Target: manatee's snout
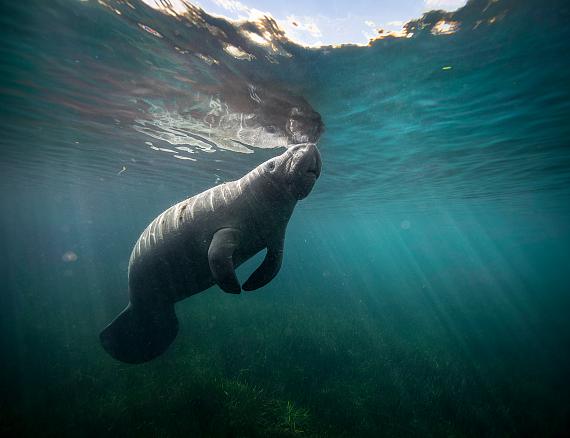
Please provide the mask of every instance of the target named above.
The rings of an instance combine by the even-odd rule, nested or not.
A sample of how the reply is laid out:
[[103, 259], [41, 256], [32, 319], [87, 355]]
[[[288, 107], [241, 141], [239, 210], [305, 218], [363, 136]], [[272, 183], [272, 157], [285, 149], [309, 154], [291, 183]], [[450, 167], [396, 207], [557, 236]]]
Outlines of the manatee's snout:
[[298, 174], [307, 173], [313, 175], [317, 179], [320, 175], [322, 163], [321, 162], [321, 158], [318, 149], [314, 143], [305, 143], [307, 144], [302, 144], [291, 147], [288, 151], [292, 158], [291, 170]]
[[287, 150], [291, 157], [291, 161], [289, 169], [294, 179], [293, 185], [295, 196], [299, 199], [303, 199], [309, 194], [320, 175], [322, 164], [320, 154], [317, 147], [314, 143], [308, 143], [306, 144], [297, 145]]
[[307, 148], [307, 153], [311, 158], [311, 162], [307, 172], [314, 174], [316, 179], [320, 176], [322, 164], [320, 154], [315, 144], [309, 144], [305, 147]]

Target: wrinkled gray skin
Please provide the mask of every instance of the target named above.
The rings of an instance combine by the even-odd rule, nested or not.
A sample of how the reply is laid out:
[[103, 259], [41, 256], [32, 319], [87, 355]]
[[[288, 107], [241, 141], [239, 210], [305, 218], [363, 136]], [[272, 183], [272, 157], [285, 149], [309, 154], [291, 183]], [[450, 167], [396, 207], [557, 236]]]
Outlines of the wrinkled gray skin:
[[[172, 206], [155, 219], [140, 236], [131, 254], [129, 266], [129, 305], [117, 318], [102, 331], [100, 337], [103, 347], [115, 358], [128, 363], [146, 362], [163, 353], [174, 339], [178, 330], [178, 324], [174, 311], [174, 303], [217, 284], [225, 292], [238, 294], [243, 290], [255, 290], [265, 285], [273, 279], [281, 267], [286, 227], [297, 201], [304, 198], [310, 193], [321, 170], [320, 154], [314, 144], [302, 144], [290, 148], [281, 155], [263, 163], [239, 180], [222, 184]], [[235, 268], [266, 247], [266, 258], [241, 287], [235, 275]]]

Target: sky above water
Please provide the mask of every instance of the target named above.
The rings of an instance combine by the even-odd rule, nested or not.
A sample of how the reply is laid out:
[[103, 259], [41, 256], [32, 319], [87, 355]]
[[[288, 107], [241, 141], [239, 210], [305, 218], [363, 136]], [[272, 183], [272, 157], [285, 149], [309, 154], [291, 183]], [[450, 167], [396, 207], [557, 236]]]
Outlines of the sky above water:
[[[233, 19], [254, 19], [264, 15], [271, 15], [294, 41], [307, 45], [314, 46], [346, 43], [365, 44], [377, 35], [380, 28], [386, 31], [398, 31], [410, 19], [418, 18], [428, 10], [441, 9], [449, 11], [455, 10], [464, 5], [467, 0], [286, 0], [200, 0], [190, 2], [201, 7], [209, 13]], [[171, 0], [174, 5], [183, 0]], [[152, 3], [157, 0], [143, 0], [147, 3]]]

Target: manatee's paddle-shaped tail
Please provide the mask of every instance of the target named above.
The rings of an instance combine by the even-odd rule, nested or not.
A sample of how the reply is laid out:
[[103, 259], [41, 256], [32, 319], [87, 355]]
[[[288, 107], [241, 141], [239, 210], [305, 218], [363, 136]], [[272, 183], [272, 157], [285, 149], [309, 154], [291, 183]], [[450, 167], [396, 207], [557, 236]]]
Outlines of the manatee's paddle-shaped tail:
[[178, 321], [176, 317], [173, 304], [139, 310], [129, 304], [100, 334], [100, 340], [103, 347], [112, 357], [126, 363], [136, 364], [149, 361], [162, 354], [174, 340], [178, 332]]

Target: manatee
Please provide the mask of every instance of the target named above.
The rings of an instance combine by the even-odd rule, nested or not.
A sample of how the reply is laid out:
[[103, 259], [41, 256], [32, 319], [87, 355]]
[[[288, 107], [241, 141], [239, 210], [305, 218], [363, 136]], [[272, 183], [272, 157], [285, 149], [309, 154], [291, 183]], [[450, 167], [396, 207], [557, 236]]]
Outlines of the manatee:
[[[151, 222], [140, 236], [131, 253], [128, 270], [129, 304], [99, 335], [103, 347], [111, 356], [123, 362], [135, 364], [151, 360], [162, 354], [174, 340], [179, 330], [174, 303], [207, 289], [216, 284], [225, 292], [235, 294], [260, 288], [270, 282], [279, 271], [282, 263], [285, 233], [288, 222], [298, 201], [308, 196], [320, 174], [322, 161], [315, 143], [293, 145], [282, 154], [263, 163], [240, 179], [219, 185], [170, 207]], [[236, 276], [235, 269], [263, 249], [267, 249], [264, 260], [242, 286]]]

